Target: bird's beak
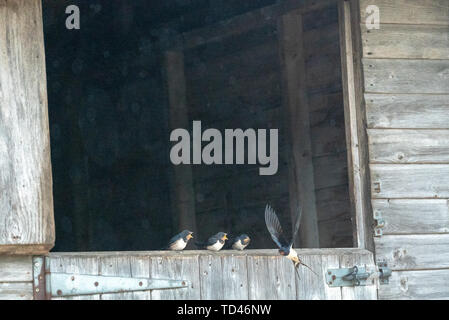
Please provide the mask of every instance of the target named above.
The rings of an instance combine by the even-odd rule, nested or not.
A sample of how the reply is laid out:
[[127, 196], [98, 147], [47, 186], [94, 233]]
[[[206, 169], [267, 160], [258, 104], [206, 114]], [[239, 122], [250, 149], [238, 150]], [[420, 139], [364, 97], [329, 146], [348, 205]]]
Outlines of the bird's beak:
[[250, 238], [245, 238], [244, 241], [245, 244], [249, 242], [250, 240]]
[[192, 236], [194, 235], [191, 234], [187, 235], [187, 239], [190, 240], [190, 239], [194, 237]]
[[227, 235], [225, 234], [222, 239], [223, 240], [228, 240]]

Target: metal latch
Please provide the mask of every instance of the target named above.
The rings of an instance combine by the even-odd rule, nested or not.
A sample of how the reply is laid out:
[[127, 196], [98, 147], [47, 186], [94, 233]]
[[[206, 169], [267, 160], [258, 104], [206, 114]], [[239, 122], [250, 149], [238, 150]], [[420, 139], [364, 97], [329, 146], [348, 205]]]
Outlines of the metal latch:
[[391, 271], [383, 261], [382, 266], [379, 265], [376, 271], [370, 273], [365, 266], [355, 266], [351, 268], [328, 269], [326, 275], [326, 280], [327, 284], [331, 287], [347, 287], [360, 286], [375, 285], [375, 280], [379, 277], [379, 284], [388, 284], [388, 279], [391, 275]]
[[191, 284], [185, 280], [159, 279], [128, 277], [95, 275], [77, 274], [50, 272], [48, 266], [44, 267], [45, 259], [42, 257], [33, 257], [34, 271], [34, 284], [35, 298], [42, 299], [48, 299], [52, 297], [58, 297], [82, 295], [97, 294], [114, 293], [163, 289], [171, 289], [188, 287]]

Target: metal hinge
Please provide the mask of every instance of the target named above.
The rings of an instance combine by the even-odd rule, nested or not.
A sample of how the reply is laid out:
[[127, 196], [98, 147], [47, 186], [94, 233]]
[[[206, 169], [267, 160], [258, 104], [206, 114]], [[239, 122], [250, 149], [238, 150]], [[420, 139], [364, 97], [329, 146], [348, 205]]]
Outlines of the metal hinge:
[[366, 266], [355, 266], [351, 268], [328, 269], [326, 275], [326, 281], [329, 287], [346, 287], [359, 286], [376, 285], [376, 279], [379, 279], [379, 284], [388, 284], [388, 279], [391, 275], [392, 270], [388, 268], [386, 262], [382, 262], [377, 265], [376, 271], [370, 272], [367, 270]]
[[383, 235], [383, 231], [382, 229], [385, 225], [385, 221], [383, 218], [380, 210], [375, 210], [374, 213], [373, 218], [375, 222], [374, 229], [374, 235], [377, 237], [379, 237]]
[[35, 299], [49, 299], [53, 297], [58, 297], [97, 294], [114, 293], [163, 289], [171, 289], [188, 287], [191, 284], [185, 280], [157, 279], [112, 276], [92, 275], [49, 272], [48, 266], [45, 266], [45, 257], [33, 257], [33, 270], [34, 268], [33, 281], [34, 285], [33, 287]]

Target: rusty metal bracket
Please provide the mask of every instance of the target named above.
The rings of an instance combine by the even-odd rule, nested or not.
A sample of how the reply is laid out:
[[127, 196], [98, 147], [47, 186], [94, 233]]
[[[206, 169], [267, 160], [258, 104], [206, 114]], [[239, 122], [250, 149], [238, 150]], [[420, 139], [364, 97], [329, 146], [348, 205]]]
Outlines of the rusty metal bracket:
[[383, 218], [380, 210], [375, 210], [374, 213], [373, 218], [375, 222], [374, 229], [374, 236], [379, 237], [383, 235], [383, 231], [382, 229], [385, 225], [385, 221]]
[[44, 256], [35, 256], [32, 258], [33, 270], [33, 296], [34, 300], [42, 300], [49, 299], [48, 293], [46, 289], [46, 267], [45, 260], [46, 260]]
[[372, 271], [368, 270], [366, 266], [355, 266], [351, 268], [328, 269], [326, 275], [326, 281], [329, 287], [348, 287], [361, 286], [376, 285], [376, 279], [379, 279], [379, 284], [388, 284], [388, 280], [392, 273], [392, 269], [388, 268], [386, 262], [382, 262], [377, 264], [376, 268]]

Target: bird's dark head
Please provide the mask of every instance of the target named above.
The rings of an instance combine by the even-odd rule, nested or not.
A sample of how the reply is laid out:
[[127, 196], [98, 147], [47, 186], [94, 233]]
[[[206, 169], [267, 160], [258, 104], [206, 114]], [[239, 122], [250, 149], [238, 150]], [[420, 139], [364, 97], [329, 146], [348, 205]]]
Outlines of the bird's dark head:
[[217, 233], [216, 237], [223, 241], [228, 240], [227, 235], [227, 233], [222, 232], [218, 232], [220, 233]]
[[249, 236], [247, 234], [243, 234], [241, 235], [240, 235], [239, 239], [241, 240], [242, 244], [246, 245], [249, 244], [250, 240], [251, 240]]
[[284, 248], [280, 248], [279, 251], [280, 255], [287, 256], [288, 256], [290, 252], [289, 248], [282, 247]]
[[188, 230], [185, 230], [181, 232], [181, 234], [182, 238], [186, 241], [191, 240], [189, 239], [193, 238], [193, 232]]

